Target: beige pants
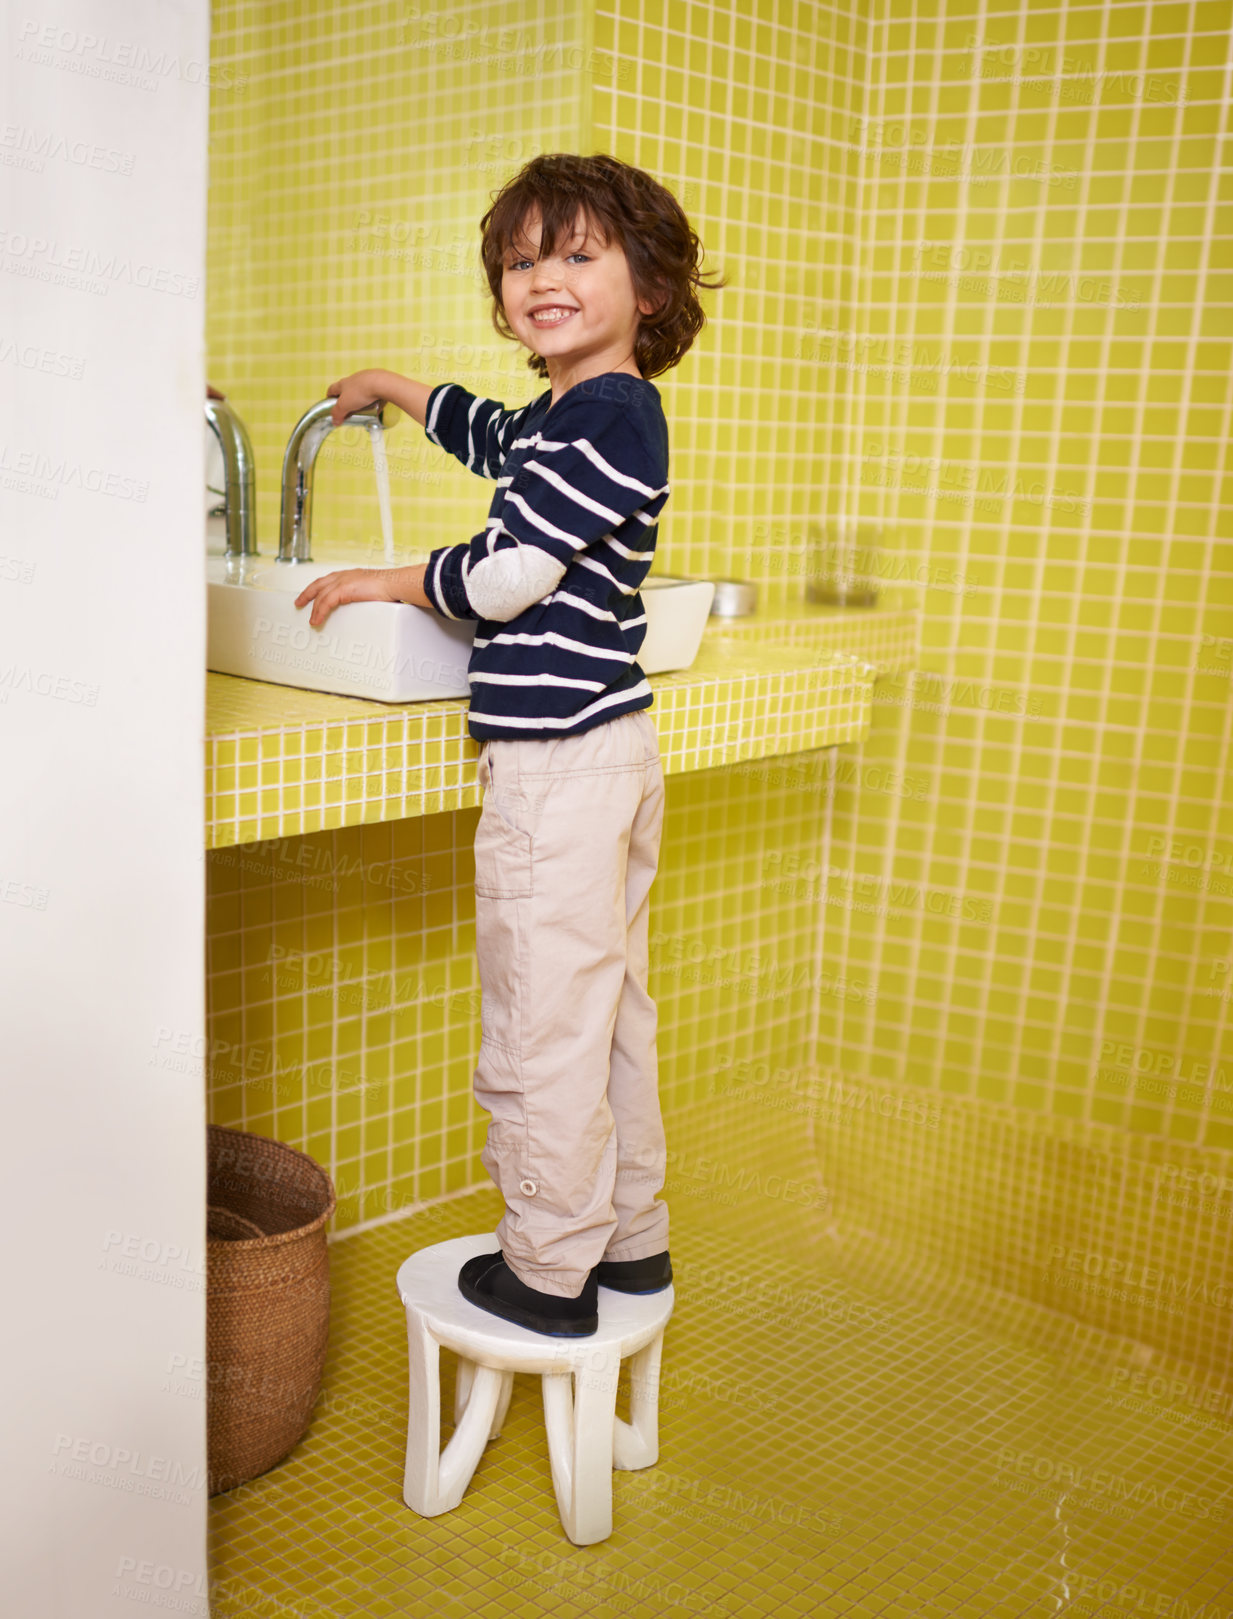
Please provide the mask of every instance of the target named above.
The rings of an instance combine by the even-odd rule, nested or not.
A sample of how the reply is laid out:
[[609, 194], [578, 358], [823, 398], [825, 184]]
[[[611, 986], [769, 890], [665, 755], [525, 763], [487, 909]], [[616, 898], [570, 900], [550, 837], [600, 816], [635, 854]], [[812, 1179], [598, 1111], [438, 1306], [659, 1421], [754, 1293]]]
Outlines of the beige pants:
[[491, 739], [482, 745], [478, 768], [484, 795], [475, 841], [476, 945], [482, 992], [480, 1053], [474, 1079], [475, 1099], [491, 1116], [482, 1160], [506, 1202], [496, 1236], [511, 1268], [525, 1283], [547, 1293], [575, 1298], [598, 1261], [648, 1257], [667, 1248], [668, 1207], [654, 1195], [665, 1183], [666, 1145], [658, 1095], [655, 1004], [649, 996], [649, 894], [658, 861], [665, 793], [656, 726], [644, 709], [565, 738]]

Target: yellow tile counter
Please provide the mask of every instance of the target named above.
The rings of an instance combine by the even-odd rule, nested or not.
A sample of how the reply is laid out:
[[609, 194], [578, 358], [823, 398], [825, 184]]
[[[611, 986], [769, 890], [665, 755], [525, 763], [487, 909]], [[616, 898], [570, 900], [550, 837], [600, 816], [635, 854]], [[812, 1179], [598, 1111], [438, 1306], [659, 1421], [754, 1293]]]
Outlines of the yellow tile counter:
[[[328, 829], [430, 814], [480, 803], [475, 767], [479, 747], [466, 732], [466, 700], [441, 700], [394, 706], [213, 674], [207, 676], [206, 779], [206, 847], [212, 848]], [[769, 755], [791, 753], [859, 740], [869, 730], [873, 666], [850, 654], [709, 628], [699, 655], [689, 671], [651, 677], [656, 719], [667, 773], [697, 770]]]
[[760, 587], [758, 612], [734, 620], [711, 619], [706, 630], [707, 639], [716, 634], [735, 636], [743, 640], [777, 640], [802, 647], [845, 652], [875, 666], [877, 677], [899, 673], [916, 666], [920, 644], [921, 595], [909, 585], [883, 590], [876, 605], [869, 608], [823, 606], [804, 601], [800, 591], [773, 585]]

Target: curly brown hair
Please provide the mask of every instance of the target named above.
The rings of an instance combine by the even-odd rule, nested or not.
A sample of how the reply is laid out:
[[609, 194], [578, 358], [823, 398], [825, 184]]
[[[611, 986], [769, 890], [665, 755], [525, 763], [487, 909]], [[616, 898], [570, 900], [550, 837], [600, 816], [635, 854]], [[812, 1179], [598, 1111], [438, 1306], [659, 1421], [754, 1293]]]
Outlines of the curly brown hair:
[[[523, 235], [528, 216], [538, 208], [541, 226], [540, 255], [552, 254], [559, 240], [570, 241], [581, 209], [587, 224], [607, 246], [615, 240], [626, 255], [636, 299], [653, 304], [655, 313], [641, 316], [633, 354], [642, 377], [651, 378], [679, 363], [702, 328], [706, 318], [697, 295], [698, 288], [715, 289], [726, 285], [725, 278], [704, 278], [701, 270], [702, 246], [676, 197], [650, 175], [609, 155], [557, 153], [536, 155], [494, 195], [495, 200], [481, 221], [483, 264], [493, 298], [492, 322], [499, 336], [514, 338], [503, 308], [501, 289], [505, 254]], [[539, 376], [548, 376], [547, 361], [532, 352], [526, 362]]]

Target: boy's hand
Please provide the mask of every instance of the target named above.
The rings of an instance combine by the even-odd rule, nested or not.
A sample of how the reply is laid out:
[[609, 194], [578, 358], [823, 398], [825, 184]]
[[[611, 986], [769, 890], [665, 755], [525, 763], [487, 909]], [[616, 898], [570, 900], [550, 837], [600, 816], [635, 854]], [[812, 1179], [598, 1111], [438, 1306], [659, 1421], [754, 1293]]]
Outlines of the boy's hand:
[[431, 385], [379, 368], [369, 368], [349, 375], [331, 384], [326, 393], [339, 399], [330, 416], [334, 426], [340, 426], [348, 415], [380, 400], [390, 403], [409, 414], [421, 427], [425, 424], [428, 402], [433, 389]]
[[340, 426], [348, 416], [386, 397], [379, 388], [382, 373], [369, 369], [354, 373], [329, 385], [326, 391], [327, 396], [337, 396], [338, 402], [331, 413], [331, 421], [335, 427]]
[[353, 569], [331, 572], [309, 583], [294, 602], [296, 608], [313, 603], [309, 622], [312, 627], [321, 627], [335, 608], [348, 603], [368, 601], [409, 603], [431, 609], [432, 605], [421, 584], [428, 564], [420, 564], [400, 569]]

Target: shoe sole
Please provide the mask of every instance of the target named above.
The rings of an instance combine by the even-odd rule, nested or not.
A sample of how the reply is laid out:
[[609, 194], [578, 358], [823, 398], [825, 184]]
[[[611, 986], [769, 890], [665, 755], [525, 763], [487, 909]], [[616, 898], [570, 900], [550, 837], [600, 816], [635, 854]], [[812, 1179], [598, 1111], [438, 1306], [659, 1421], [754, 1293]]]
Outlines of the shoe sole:
[[670, 1280], [652, 1287], [646, 1288], [636, 1288], [621, 1284], [598, 1281], [598, 1287], [637, 1296], [647, 1296], [666, 1290], [674, 1284]]
[[467, 1300], [487, 1314], [496, 1315], [512, 1323], [546, 1335], [562, 1337], [592, 1336], [598, 1329], [598, 1314], [590, 1318], [582, 1318], [576, 1322], [563, 1321], [559, 1319], [551, 1320], [520, 1309], [490, 1295], [479, 1294], [474, 1287], [459, 1282], [460, 1291]]

